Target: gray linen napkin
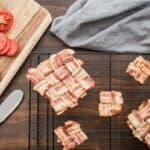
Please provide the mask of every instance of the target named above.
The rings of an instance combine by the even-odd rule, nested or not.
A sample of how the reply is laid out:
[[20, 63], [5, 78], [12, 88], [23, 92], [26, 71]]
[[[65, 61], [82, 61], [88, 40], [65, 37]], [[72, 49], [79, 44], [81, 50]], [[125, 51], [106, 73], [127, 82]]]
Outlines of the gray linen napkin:
[[76, 47], [89, 49], [102, 51], [125, 52], [148, 53], [150, 53], [150, 0], [77, 0], [69, 9], [64, 16], [58, 17], [54, 20], [50, 30], [59, 38], [66, 43], [69, 47]]

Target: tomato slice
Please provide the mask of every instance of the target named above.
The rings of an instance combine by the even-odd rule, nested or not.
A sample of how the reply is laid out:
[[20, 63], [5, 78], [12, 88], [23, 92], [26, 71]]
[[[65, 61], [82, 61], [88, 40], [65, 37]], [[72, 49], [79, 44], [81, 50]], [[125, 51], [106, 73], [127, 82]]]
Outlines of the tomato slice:
[[7, 42], [4, 48], [2, 48], [4, 49], [0, 51], [0, 55], [4, 55], [5, 54], [9, 51], [10, 47], [10, 41], [11, 40], [7, 39]]
[[18, 43], [14, 40], [10, 40], [10, 47], [7, 53], [5, 54], [8, 56], [14, 56], [18, 51], [19, 47]]
[[3, 50], [3, 49], [5, 46], [7, 42], [7, 38], [5, 34], [0, 32], [0, 51]]
[[6, 32], [10, 29], [14, 22], [14, 18], [11, 12], [7, 10], [1, 10], [0, 8], [0, 32]]

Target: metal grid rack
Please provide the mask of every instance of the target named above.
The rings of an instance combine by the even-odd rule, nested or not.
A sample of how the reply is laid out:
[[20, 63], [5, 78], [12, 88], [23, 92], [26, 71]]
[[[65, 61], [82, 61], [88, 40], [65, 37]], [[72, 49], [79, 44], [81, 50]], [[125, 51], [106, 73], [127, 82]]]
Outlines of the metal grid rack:
[[[135, 55], [119, 55], [102, 53], [92, 52], [79, 52], [75, 55], [82, 59], [85, 63], [84, 67], [87, 71], [96, 81], [96, 88], [89, 91], [87, 96], [82, 100], [80, 100], [79, 106], [71, 110], [69, 110], [60, 116], [56, 116], [55, 114], [49, 105], [49, 102], [32, 90], [33, 88], [30, 82], [29, 100], [29, 115], [29, 146], [30, 150], [38, 149], [41, 150], [60, 150], [61, 146], [56, 142], [56, 138], [53, 131], [57, 126], [62, 125], [64, 121], [69, 120], [74, 120], [80, 123], [83, 130], [88, 134], [89, 140], [85, 143], [77, 148], [77, 150], [134, 150], [132, 149], [140, 150], [144, 150], [148, 149], [146, 146], [133, 137], [131, 132], [126, 123], [126, 117], [129, 112], [140, 104], [143, 97], [148, 98], [149, 92], [150, 84], [143, 85], [143, 88], [131, 78], [125, 74], [125, 70], [129, 62], [137, 56]], [[122, 90], [125, 101], [123, 113], [118, 116], [115, 116], [111, 118], [100, 118], [98, 115], [98, 109], [99, 97], [98, 95], [101, 90], [113, 90]], [[49, 57], [50, 53], [32, 53], [30, 60], [30, 67], [37, 66], [38, 63]]]

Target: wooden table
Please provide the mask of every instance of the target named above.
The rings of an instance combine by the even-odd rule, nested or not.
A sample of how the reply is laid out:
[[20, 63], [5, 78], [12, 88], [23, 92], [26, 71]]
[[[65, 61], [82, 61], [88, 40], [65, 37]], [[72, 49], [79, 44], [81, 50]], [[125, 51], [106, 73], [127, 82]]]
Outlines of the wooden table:
[[[129, 62], [137, 56], [136, 54], [116, 54], [96, 52], [85, 50], [77, 49], [77, 56], [85, 61], [85, 68], [96, 81], [96, 88], [90, 91], [86, 97], [81, 102], [79, 106], [69, 111], [58, 117], [55, 114], [49, 106], [48, 102], [41, 97], [36, 93], [32, 91], [32, 86], [30, 82], [25, 79], [25, 73], [30, 66], [35, 66], [41, 61], [48, 57], [50, 54], [67, 47], [59, 40], [48, 31], [47, 31], [39, 43], [23, 66], [18, 73], [13, 81], [8, 88], [3, 96], [0, 100], [2, 102], [5, 97], [14, 89], [21, 89], [25, 92], [25, 96], [23, 102], [20, 106], [7, 121], [0, 125], [0, 150], [61, 150], [61, 146], [56, 143], [56, 138], [54, 135], [53, 130], [58, 126], [63, 124], [63, 122], [69, 119], [74, 120], [79, 122], [89, 138], [89, 140], [78, 148], [78, 150], [145, 150], [148, 148], [132, 136], [131, 132], [128, 128], [126, 122], [126, 116], [132, 109], [137, 107], [142, 101], [149, 98], [150, 82], [148, 82], [144, 85], [140, 85], [125, 73], [126, 68]], [[110, 118], [100, 118], [98, 115], [98, 106], [99, 100], [98, 93], [102, 90], [112, 90], [122, 90], [125, 101], [123, 112], [121, 115]], [[64, 13], [74, 0], [38, 0], [38, 2], [46, 7], [52, 14], [53, 18], [64, 14]], [[143, 57], [150, 59], [150, 55], [146, 55]]]

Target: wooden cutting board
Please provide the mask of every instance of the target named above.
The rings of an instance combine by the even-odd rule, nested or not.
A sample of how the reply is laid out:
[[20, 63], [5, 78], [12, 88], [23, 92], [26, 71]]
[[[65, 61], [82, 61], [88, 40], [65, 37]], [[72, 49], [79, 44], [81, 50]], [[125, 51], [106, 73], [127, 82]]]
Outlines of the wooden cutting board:
[[2, 7], [9, 10], [13, 13], [15, 19], [15, 23], [11, 29], [7, 34], [10, 39], [15, 39], [18, 41], [20, 48], [20, 52], [14, 57], [12, 57], [0, 56], [0, 97], [4, 91], [11, 81], [25, 60], [39, 40], [45, 31], [52, 21], [50, 13], [36, 2], [33, 0], [3, 0], [2, 3]]

